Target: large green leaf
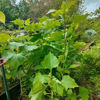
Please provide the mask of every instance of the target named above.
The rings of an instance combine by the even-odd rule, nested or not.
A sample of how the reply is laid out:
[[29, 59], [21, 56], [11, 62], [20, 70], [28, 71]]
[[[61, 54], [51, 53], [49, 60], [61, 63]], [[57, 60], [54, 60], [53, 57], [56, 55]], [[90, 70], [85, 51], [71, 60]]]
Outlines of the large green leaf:
[[13, 55], [8, 61], [8, 63], [11, 69], [12, 69], [16, 68], [24, 63], [25, 59], [25, 58], [21, 53], [19, 54], [13, 54]]
[[72, 93], [71, 95], [67, 95], [69, 96], [64, 99], [66, 100], [77, 100], [76, 95], [76, 93]]
[[59, 100], [59, 98], [54, 98], [54, 100]]
[[83, 98], [81, 99], [84, 100], [88, 100], [89, 98], [88, 94], [88, 90], [86, 88], [82, 87], [80, 87], [79, 90], [79, 97]]
[[42, 84], [39, 80], [38, 78], [38, 80], [34, 80], [32, 91], [32, 94], [34, 94], [42, 90], [43, 89], [43, 85]]
[[52, 18], [53, 19], [47, 19], [47, 20], [43, 22], [43, 26], [46, 30], [50, 30], [55, 28], [59, 26], [60, 26], [60, 24], [59, 20], [56, 20]]
[[25, 21], [25, 25], [30, 25], [31, 21], [30, 23], [30, 18], [26, 20]]
[[56, 32], [52, 32], [46, 39], [49, 41], [59, 41], [63, 38], [64, 34], [64, 32], [58, 31], [54, 31]]
[[33, 46], [25, 46], [25, 48], [27, 51], [31, 51], [37, 49], [39, 47], [35, 45], [31, 45]]
[[24, 46], [24, 44], [22, 43], [14, 42], [10, 42], [9, 45], [10, 49], [15, 49], [19, 47]]
[[42, 90], [43, 90], [44, 86], [43, 84], [46, 83], [48, 83], [49, 79], [50, 78], [46, 75], [42, 75], [41, 73], [37, 73], [34, 79], [33, 83], [32, 94], [34, 94]]
[[0, 43], [7, 42], [9, 39], [10, 41], [10, 36], [7, 34], [0, 33]]
[[35, 29], [35, 25], [33, 24], [29, 24], [31, 25], [27, 25], [25, 28], [26, 31], [34, 31]]
[[41, 91], [33, 95], [32, 96], [31, 100], [43, 100], [42, 96], [43, 92]]
[[49, 54], [45, 56], [45, 57], [41, 64], [45, 69], [50, 69], [51, 71], [52, 68], [56, 68], [59, 64], [59, 62], [56, 56], [54, 56], [54, 53], [53, 55], [50, 51]]
[[11, 37], [7, 34], [0, 33], [0, 52], [2, 52], [4, 51], [5, 48], [6, 50], [6, 46], [9, 41]]
[[47, 20], [48, 19], [50, 18], [46, 16], [42, 16], [44, 17], [39, 18], [40, 22], [43, 22]]
[[44, 83], [48, 83], [48, 82], [50, 78], [46, 75], [42, 75], [41, 73], [37, 73], [34, 79], [33, 83], [33, 87], [29, 95], [30, 98], [31, 96], [31, 100], [41, 100], [43, 93], [45, 88]]
[[62, 86], [60, 81], [54, 77], [52, 80], [50, 86], [51, 84], [52, 90], [52, 91], [59, 95], [59, 96], [63, 96], [63, 88], [64, 90], [63, 86]]
[[34, 77], [34, 81], [33, 86], [36, 82], [36, 85], [38, 81], [39, 82], [43, 84], [48, 82], [49, 80], [49, 79], [48, 75], [42, 75], [41, 73], [37, 73], [35, 79]]
[[62, 84], [66, 90], [67, 92], [68, 88], [73, 88], [78, 87], [78, 86], [74, 79], [69, 76], [70, 75], [67, 75], [63, 76], [63, 78], [61, 82], [62, 82]]
[[15, 19], [17, 20], [12, 21], [13, 23], [19, 26], [19, 28], [23, 28], [24, 26], [24, 20], [19, 19]]
[[5, 24], [5, 17], [4, 13], [0, 11], [0, 22], [1, 22]]
[[67, 98], [66, 96], [65, 100], [77, 100], [76, 95], [76, 93], [71, 90], [73, 89], [69, 89], [67, 92]]
[[14, 54], [13, 52], [6, 52], [6, 51], [2, 53], [2, 59], [3, 57], [6, 63]]

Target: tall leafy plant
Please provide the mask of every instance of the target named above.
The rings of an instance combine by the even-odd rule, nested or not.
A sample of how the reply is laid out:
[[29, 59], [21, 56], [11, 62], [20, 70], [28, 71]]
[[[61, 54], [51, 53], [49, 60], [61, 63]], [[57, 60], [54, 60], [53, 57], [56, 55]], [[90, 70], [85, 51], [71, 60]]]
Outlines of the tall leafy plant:
[[[24, 29], [26, 33], [15, 34], [11, 39], [6, 48], [7, 48], [2, 54], [5, 59], [8, 63], [7, 67], [9, 71], [13, 78], [17, 78], [20, 80], [21, 90], [21, 94], [28, 93], [26, 92], [32, 90], [29, 94], [30, 99], [33, 100], [42, 100], [45, 98], [52, 100], [59, 100], [63, 99], [68, 100], [77, 100], [77, 98], [81, 98], [83, 100], [88, 100], [88, 90], [85, 88], [79, 86], [73, 77], [74, 77], [73, 73], [81, 66], [82, 68], [82, 64], [80, 58], [80, 49], [85, 46], [85, 43], [76, 41], [79, 34], [75, 33], [81, 20], [86, 15], [79, 16], [75, 16], [73, 20], [71, 20], [71, 23], [67, 23], [67, 15], [69, 11], [70, 8], [74, 5], [75, 5], [76, 1], [71, 0], [70, 2], [63, 2], [61, 7], [59, 10], [52, 12], [48, 12], [53, 14], [51, 14], [52, 18], [45, 16], [41, 18], [39, 18], [39, 22], [37, 23], [32, 23], [31, 24], [30, 19], [24, 20], [17, 19], [12, 22], [20, 27], [18, 28], [20, 29]], [[77, 18], [81, 18], [78, 21]], [[78, 93], [77, 91], [79, 91], [79, 95]], [[86, 92], [83, 94], [81, 93]]]

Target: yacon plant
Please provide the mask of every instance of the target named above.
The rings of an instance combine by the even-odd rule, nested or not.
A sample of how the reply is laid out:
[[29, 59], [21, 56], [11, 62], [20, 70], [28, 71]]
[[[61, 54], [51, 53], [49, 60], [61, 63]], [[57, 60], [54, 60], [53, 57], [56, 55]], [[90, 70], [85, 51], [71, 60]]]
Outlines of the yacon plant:
[[[66, 17], [68, 12], [71, 7], [72, 6], [77, 2], [72, 0], [69, 2], [63, 2], [63, 3], [60, 9], [52, 12], [48, 12], [52, 14], [52, 18], [45, 16], [41, 18], [39, 18], [39, 22], [35, 23], [31, 23], [29, 18], [26, 21], [19, 19], [12, 21], [15, 24], [19, 26], [19, 29], [23, 29], [25, 33], [17, 34], [19, 35], [16, 34], [12, 37], [6, 48], [8, 48], [2, 53], [8, 64], [9, 65], [6, 65], [8, 69], [10, 74], [14, 79], [17, 78], [20, 80], [21, 90], [21, 95], [25, 94], [24, 93], [28, 94], [29, 92], [29, 96], [30, 100], [45, 100], [43, 99], [52, 100], [78, 100], [76, 99], [84, 100], [88, 100], [89, 96], [88, 95], [88, 91], [87, 89], [83, 87], [78, 85], [74, 78], [73, 79], [74, 75], [73, 75], [78, 68], [82, 67], [81, 56], [80, 51], [86, 44], [83, 42], [76, 41], [79, 34], [75, 32], [77, 30], [82, 18], [84, 17], [84, 20], [87, 16], [88, 15], [76, 16], [75, 16], [70, 25], [69, 23], [67, 28]], [[81, 18], [78, 21], [77, 18]]]

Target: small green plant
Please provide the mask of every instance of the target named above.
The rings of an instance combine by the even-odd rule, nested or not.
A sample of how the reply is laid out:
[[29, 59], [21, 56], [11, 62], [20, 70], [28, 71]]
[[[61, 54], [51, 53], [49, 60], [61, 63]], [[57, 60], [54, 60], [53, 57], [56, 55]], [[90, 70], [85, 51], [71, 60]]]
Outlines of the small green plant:
[[[100, 53], [99, 55], [100, 49], [100, 44], [96, 44], [95, 46], [91, 47], [91, 49], [83, 52], [82, 54], [83, 58], [83, 62], [85, 65], [87, 70], [84, 70], [84, 74], [85, 73], [88, 80], [90, 81], [89, 88], [91, 88], [92, 91], [95, 95], [96, 92], [98, 95], [99, 91], [100, 86], [99, 88], [100, 80], [99, 79], [100, 75], [99, 77], [100, 66], [99, 68], [100, 64]], [[92, 84], [94, 87], [95, 88], [92, 88], [91, 87]]]

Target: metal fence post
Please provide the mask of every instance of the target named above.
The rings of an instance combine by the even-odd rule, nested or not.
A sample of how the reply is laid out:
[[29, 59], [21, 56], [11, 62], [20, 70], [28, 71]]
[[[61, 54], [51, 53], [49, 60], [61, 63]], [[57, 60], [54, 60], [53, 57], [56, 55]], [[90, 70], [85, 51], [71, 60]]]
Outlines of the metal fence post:
[[2, 64], [0, 67], [1, 67], [1, 70], [3, 77], [4, 84], [7, 97], [7, 100], [11, 100], [10, 95], [8, 88], [7, 82], [5, 74], [4, 65], [2, 63], [2, 60], [0, 60], [0, 64]]

